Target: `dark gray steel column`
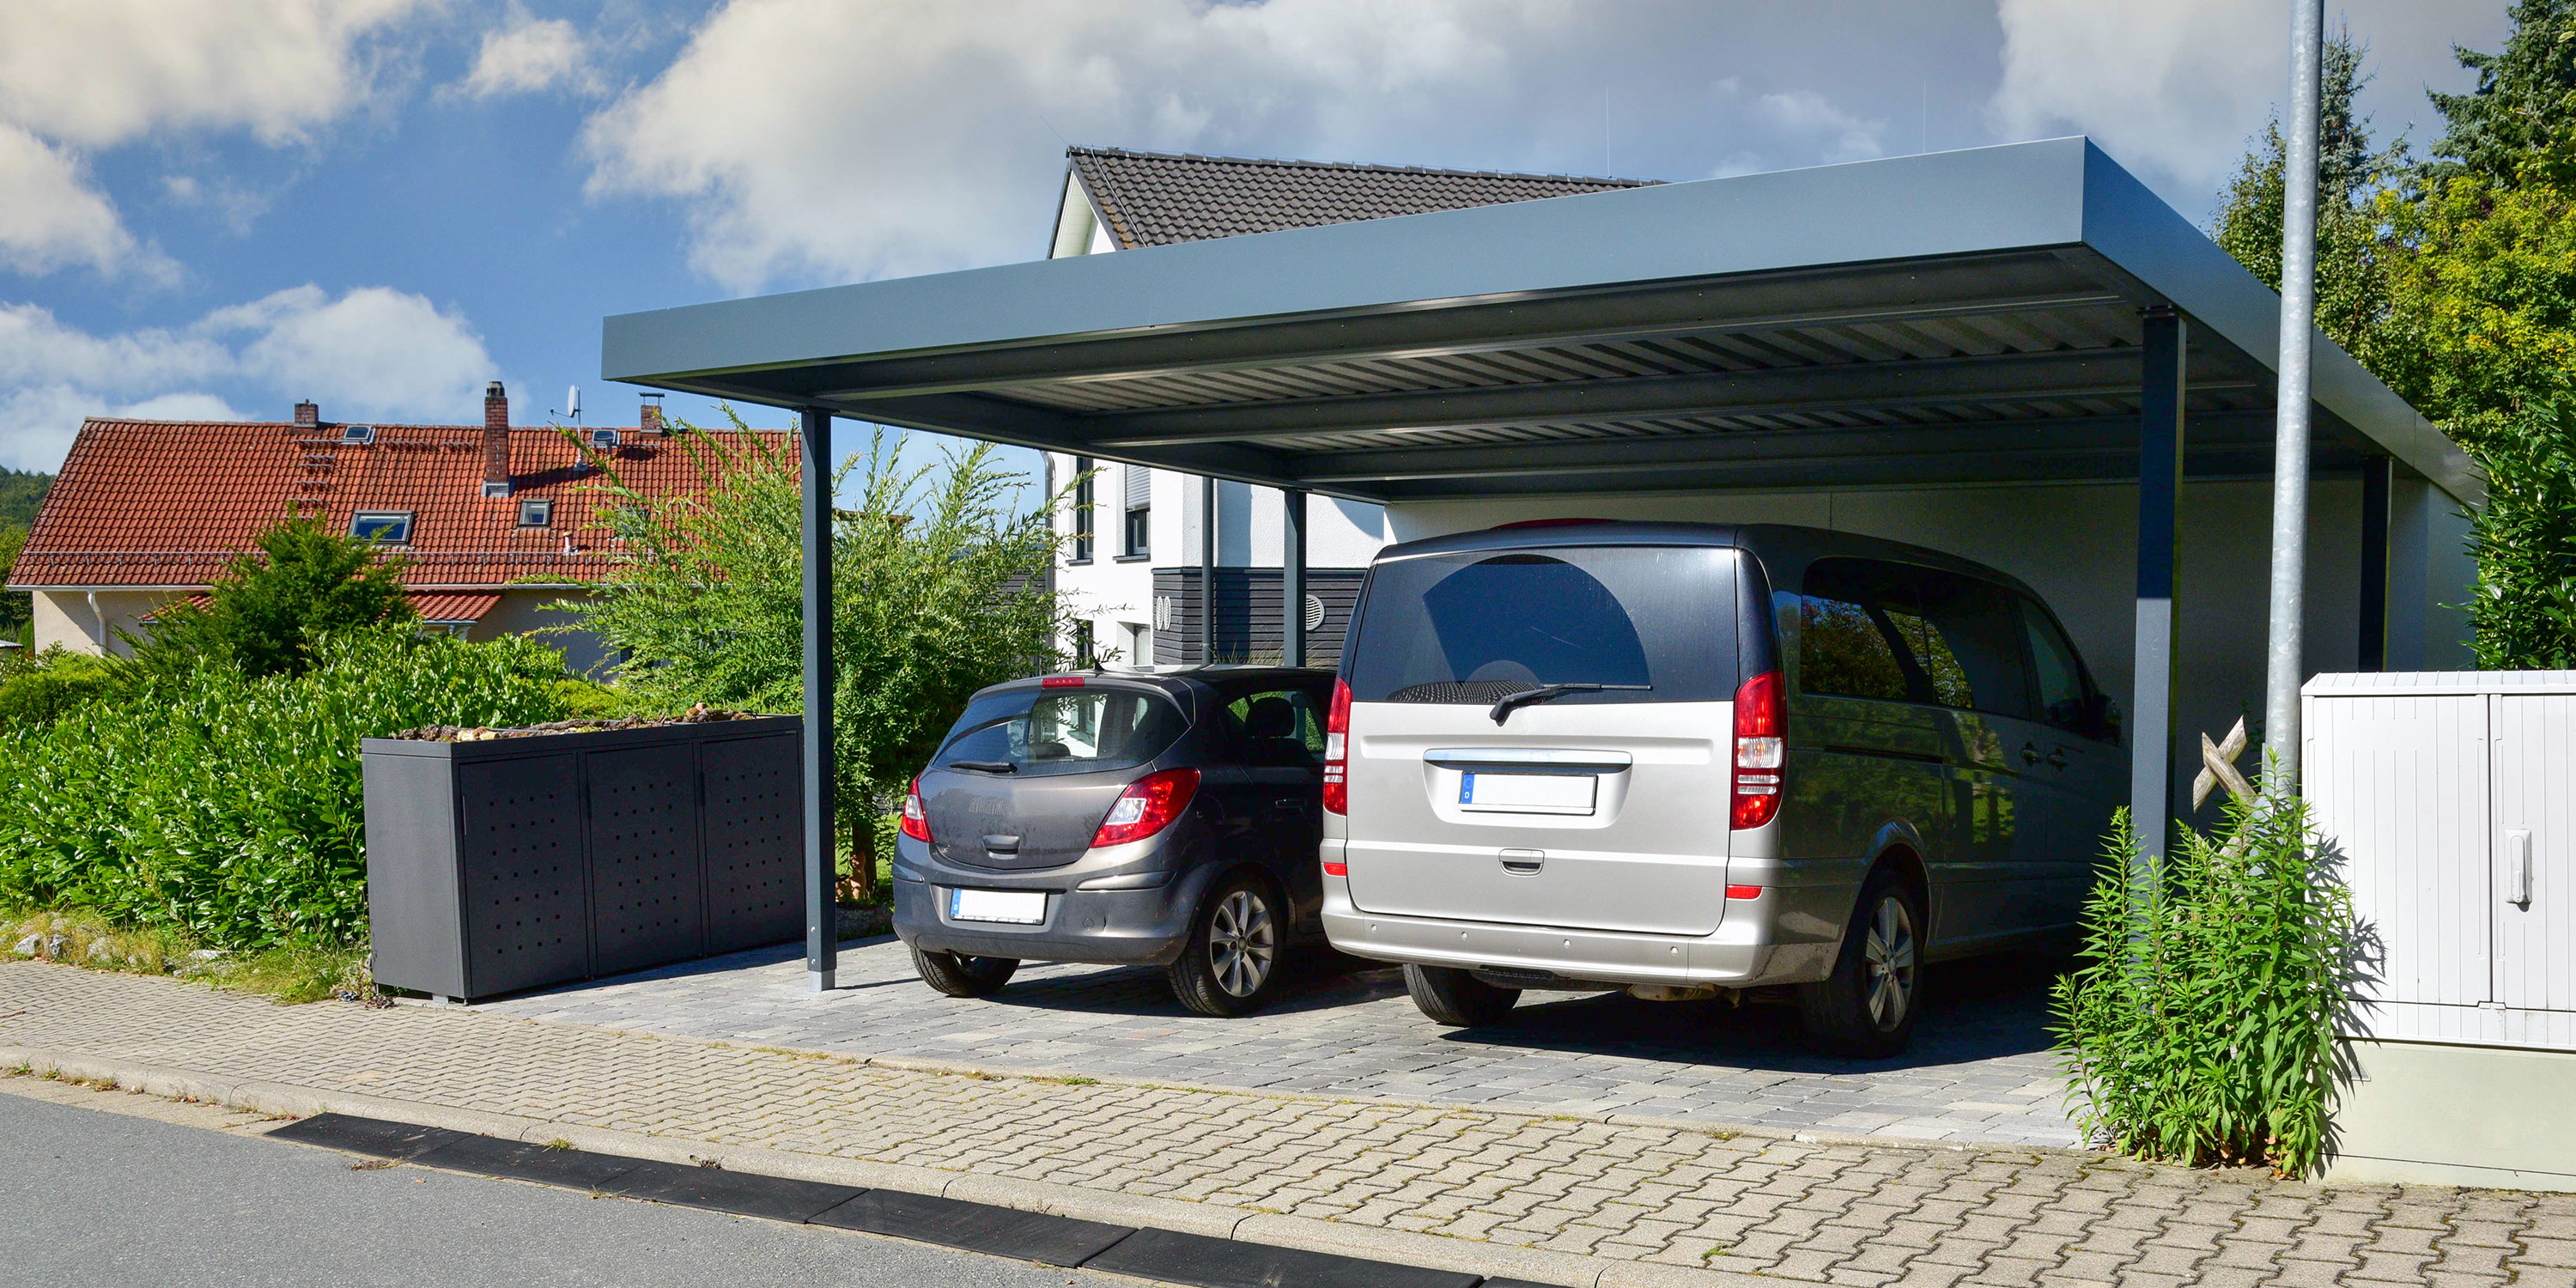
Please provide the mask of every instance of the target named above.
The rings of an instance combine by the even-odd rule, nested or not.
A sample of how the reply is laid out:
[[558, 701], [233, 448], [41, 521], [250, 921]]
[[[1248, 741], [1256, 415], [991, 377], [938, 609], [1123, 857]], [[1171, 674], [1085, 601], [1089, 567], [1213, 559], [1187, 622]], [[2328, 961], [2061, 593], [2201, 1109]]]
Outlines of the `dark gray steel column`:
[[833, 601], [832, 588], [833, 478], [830, 412], [805, 408], [800, 417], [802, 512], [802, 591], [804, 722], [802, 754], [807, 964], [813, 991], [828, 991], [835, 987], [837, 936], [835, 889], [835, 756], [831, 702], [836, 688], [832, 641]]
[[1199, 662], [1207, 664], [1215, 662], [1216, 623], [1215, 612], [1215, 582], [1217, 554], [1217, 486], [1214, 476], [1202, 476], [1200, 493], [1201, 525], [1200, 574], [1197, 594], [1200, 630]]
[[2368, 458], [2363, 465], [2361, 552], [2357, 669], [2364, 672], [2380, 672], [2387, 668], [2390, 529], [2393, 458], [2382, 455]]
[[1281, 578], [1281, 604], [1283, 639], [1283, 664], [1294, 667], [1307, 665], [1307, 633], [1304, 610], [1307, 556], [1307, 491], [1290, 488], [1282, 493], [1284, 518]]
[[2133, 700], [2128, 733], [2132, 761], [2130, 801], [2131, 818], [2143, 854], [2161, 858], [2170, 844], [2178, 530], [2176, 514], [2184, 443], [2186, 325], [2171, 307], [2158, 307], [2144, 313], [2142, 408], [2140, 435]]

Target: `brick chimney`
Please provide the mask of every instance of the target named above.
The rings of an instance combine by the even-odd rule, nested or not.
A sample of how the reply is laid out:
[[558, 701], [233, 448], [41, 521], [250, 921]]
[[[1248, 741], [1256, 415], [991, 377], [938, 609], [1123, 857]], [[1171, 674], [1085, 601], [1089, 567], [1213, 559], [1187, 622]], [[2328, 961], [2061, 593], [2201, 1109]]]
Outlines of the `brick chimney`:
[[484, 498], [508, 498], [512, 493], [509, 438], [510, 429], [508, 400], [502, 381], [493, 381], [487, 386], [483, 442], [486, 466], [483, 487]]
[[659, 435], [665, 433], [660, 393], [647, 393], [642, 395], [640, 427], [642, 433], [648, 435]]
[[301, 428], [318, 428], [318, 405], [309, 400], [303, 400], [294, 404], [294, 424]]

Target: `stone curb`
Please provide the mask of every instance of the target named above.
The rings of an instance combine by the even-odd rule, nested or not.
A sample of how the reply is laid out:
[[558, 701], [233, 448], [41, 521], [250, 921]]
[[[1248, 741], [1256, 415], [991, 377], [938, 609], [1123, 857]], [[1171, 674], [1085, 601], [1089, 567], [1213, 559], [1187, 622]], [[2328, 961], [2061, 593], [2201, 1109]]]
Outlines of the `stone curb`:
[[[289, 1118], [336, 1112], [537, 1143], [559, 1140], [596, 1152], [686, 1164], [712, 1161], [730, 1170], [931, 1195], [1113, 1224], [1154, 1228], [1577, 1288], [1757, 1288], [1798, 1280], [1485, 1244], [1455, 1238], [1146, 1196], [1124, 1195], [1053, 1183], [754, 1147], [729, 1146], [310, 1088], [264, 1080], [235, 1080], [137, 1062], [19, 1047], [0, 1047], [0, 1068], [102, 1083], [171, 1099], [200, 1101]], [[967, 1066], [878, 1059], [891, 1067], [955, 1073]], [[1102, 1085], [1169, 1086], [1144, 1080], [1100, 1078]]]

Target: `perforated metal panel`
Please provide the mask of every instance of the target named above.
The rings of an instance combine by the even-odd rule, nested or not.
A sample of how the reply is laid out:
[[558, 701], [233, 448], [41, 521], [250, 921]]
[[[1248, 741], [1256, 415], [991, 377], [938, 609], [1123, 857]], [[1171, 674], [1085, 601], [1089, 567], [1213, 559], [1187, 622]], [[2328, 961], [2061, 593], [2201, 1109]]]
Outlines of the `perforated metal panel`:
[[707, 952], [718, 953], [795, 938], [803, 931], [799, 903], [802, 874], [802, 842], [798, 812], [802, 788], [796, 756], [800, 739], [793, 735], [705, 742], [701, 750], [705, 803], [707, 917]]
[[696, 955], [703, 949], [697, 811], [693, 785], [696, 748], [686, 742], [588, 754], [586, 769], [591, 848], [591, 900], [595, 941], [594, 973], [611, 974]]
[[483, 763], [463, 763], [456, 766], [456, 785], [462, 805], [460, 859], [466, 922], [467, 987], [471, 996], [490, 995], [582, 975], [588, 963], [576, 761], [568, 754]]

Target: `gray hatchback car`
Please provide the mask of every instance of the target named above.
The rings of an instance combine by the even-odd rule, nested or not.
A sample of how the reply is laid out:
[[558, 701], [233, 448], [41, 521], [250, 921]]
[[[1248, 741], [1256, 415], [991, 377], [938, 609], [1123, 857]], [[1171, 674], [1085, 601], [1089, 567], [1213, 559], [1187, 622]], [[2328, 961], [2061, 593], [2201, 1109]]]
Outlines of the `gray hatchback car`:
[[894, 927], [927, 984], [953, 997], [983, 996], [1003, 987], [1023, 959], [1164, 966], [1174, 994], [1190, 1009], [1216, 1017], [1248, 1013], [1270, 997], [1288, 949], [1322, 941], [1317, 867], [1325, 710], [1334, 676], [1315, 669], [1220, 666], [1143, 672], [1082, 672], [1009, 682], [978, 692], [908, 793], [894, 863]]
[[1660, 1000], [1786, 991], [1820, 1046], [1851, 1055], [1885, 1055], [1903, 1046], [1914, 1024], [1922, 963], [2060, 938], [2072, 927], [2127, 771], [2113, 711], [2053, 614], [2029, 588], [1995, 570], [1923, 548], [1844, 533], [1782, 526], [1577, 522], [1456, 534], [1388, 548], [1368, 573], [1328, 720], [1323, 916], [1332, 944], [1353, 955], [1402, 963], [1416, 1004], [1444, 1024], [1491, 1022], [1525, 990], [1619, 987]]

